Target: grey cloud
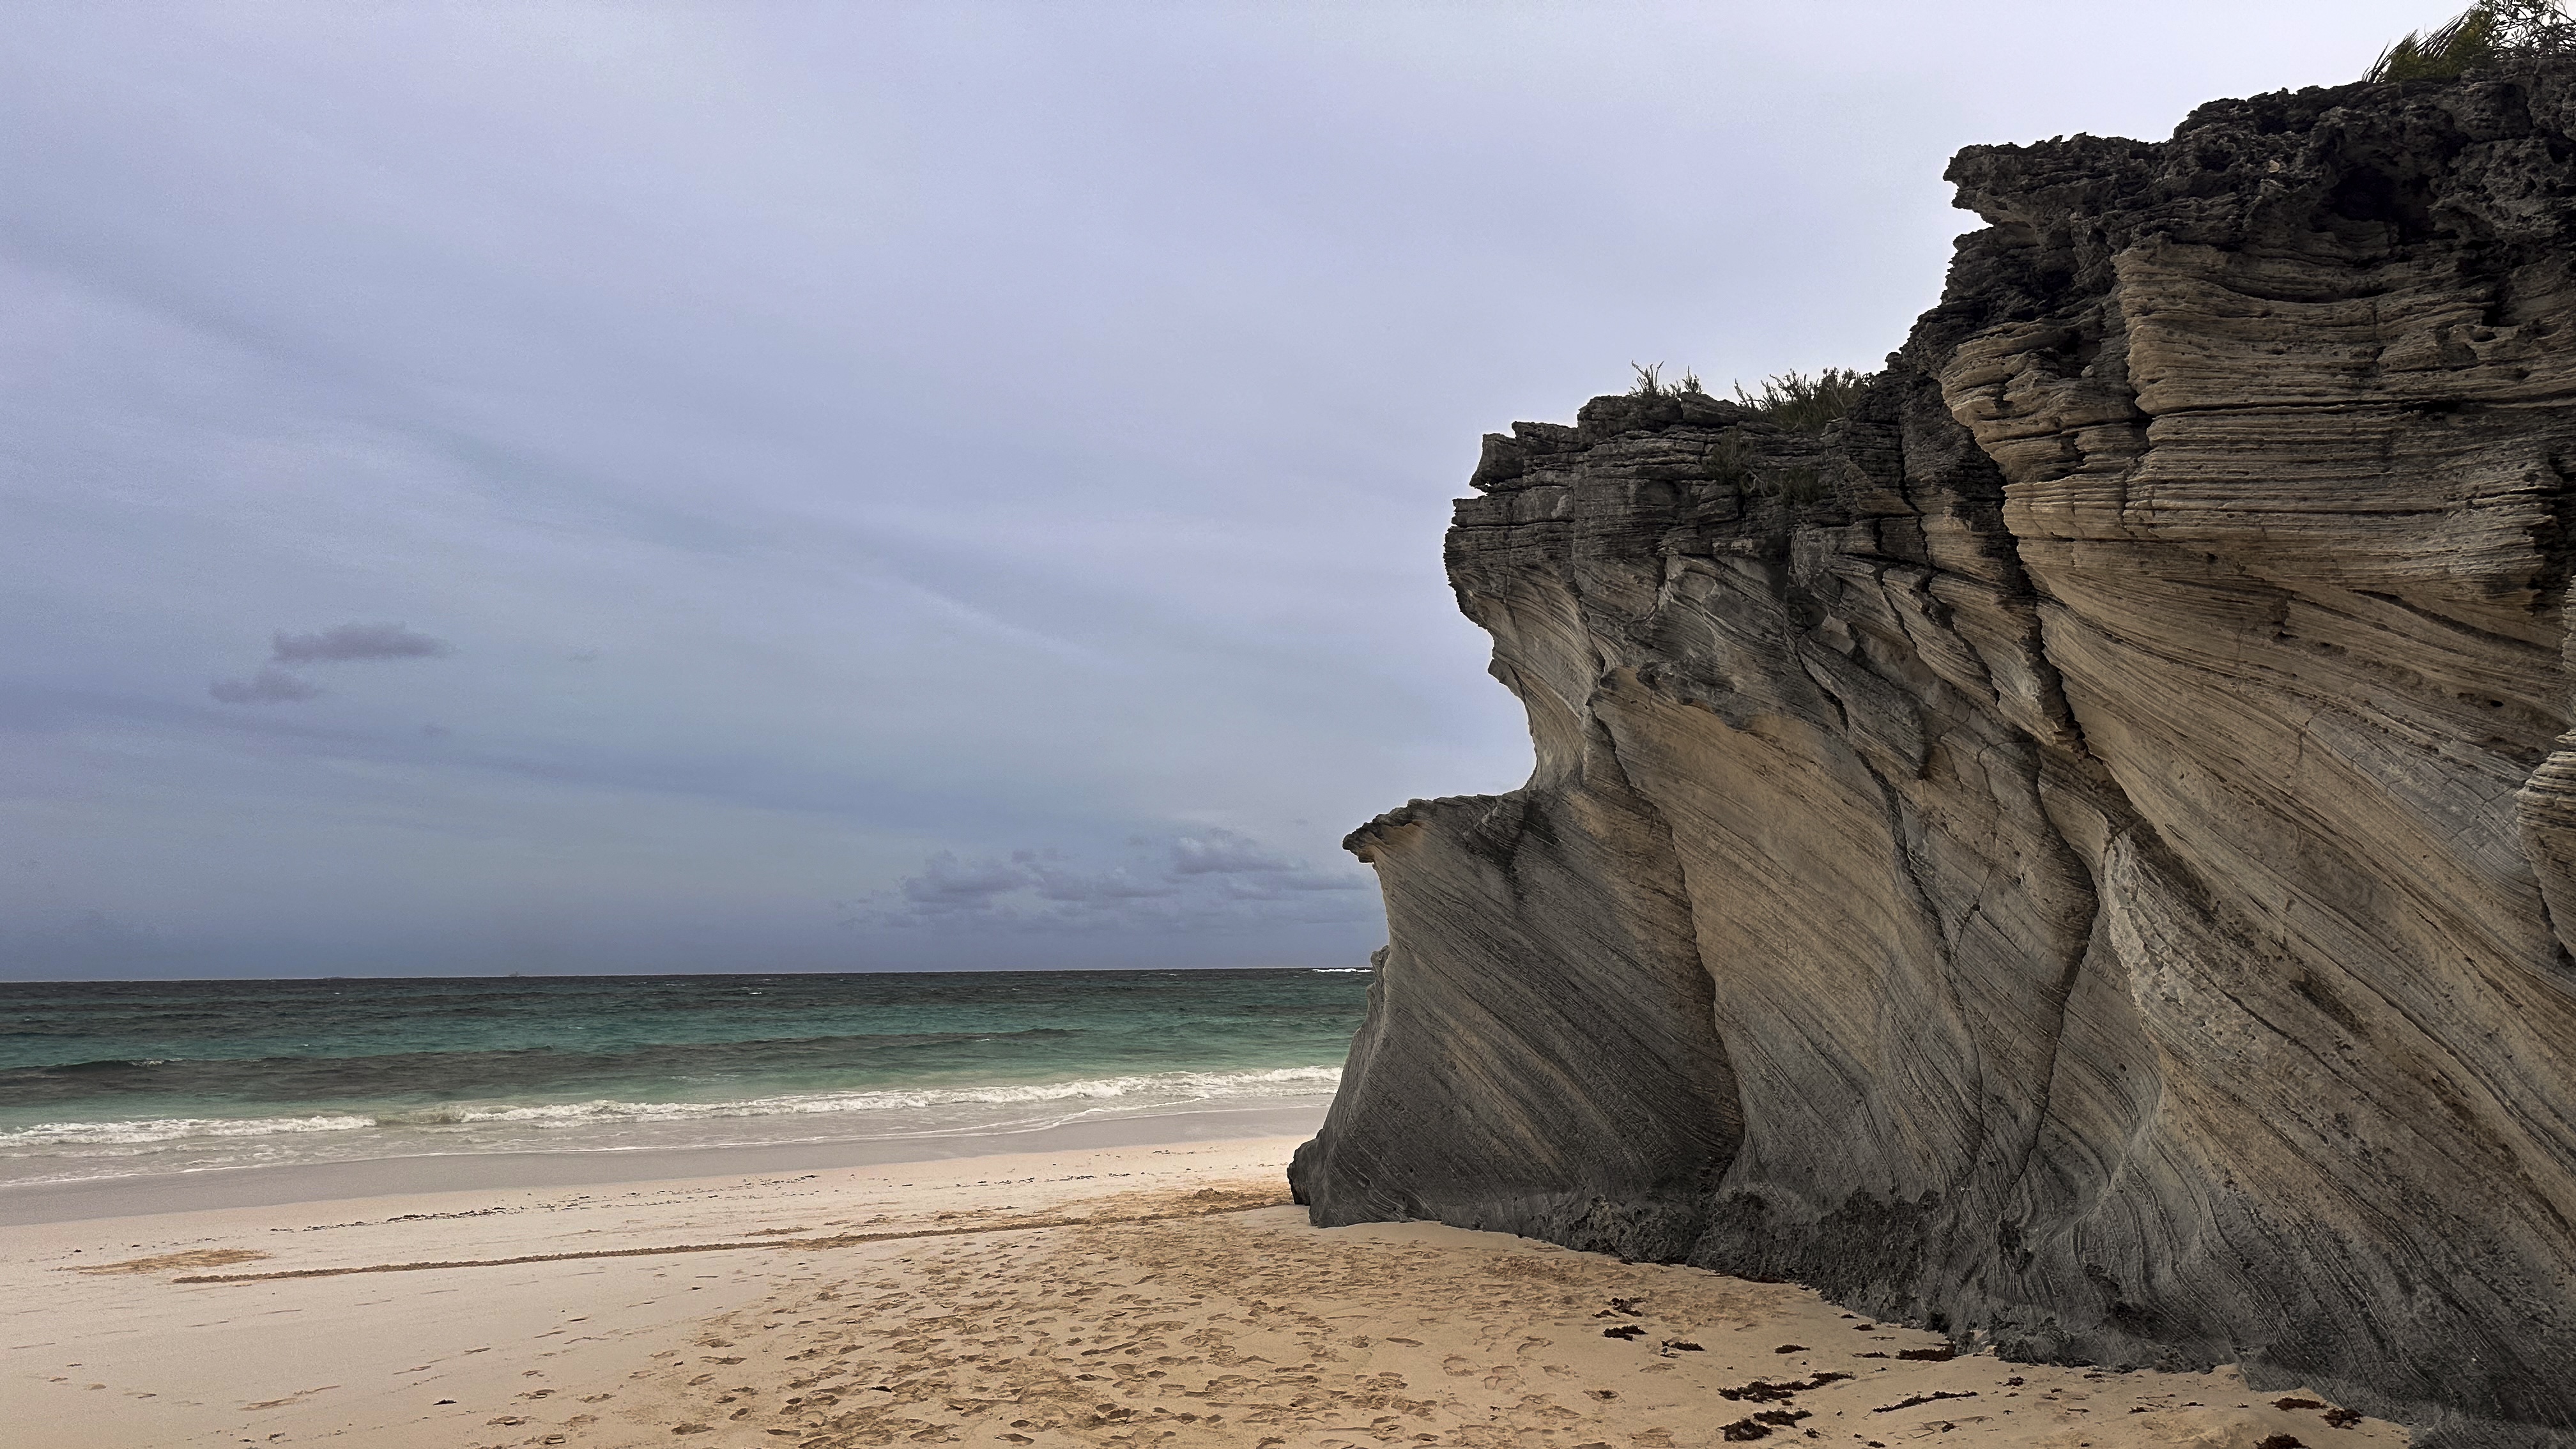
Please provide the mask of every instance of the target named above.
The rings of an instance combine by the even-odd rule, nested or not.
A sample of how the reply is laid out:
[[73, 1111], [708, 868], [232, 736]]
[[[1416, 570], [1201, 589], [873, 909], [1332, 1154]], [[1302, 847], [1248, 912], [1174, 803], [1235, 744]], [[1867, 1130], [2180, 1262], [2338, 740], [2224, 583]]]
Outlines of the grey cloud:
[[967, 861], [951, 851], [941, 851], [929, 858], [920, 874], [902, 880], [900, 891], [905, 900], [919, 910], [942, 914], [988, 910], [998, 898], [1026, 889], [1034, 883], [1033, 874], [1023, 862], [991, 859]]
[[1218, 889], [1229, 899], [1252, 901], [1290, 900], [1302, 893], [1353, 891], [1365, 889], [1371, 882], [1365, 877], [1333, 875], [1309, 869], [1225, 878]]
[[[1315, 870], [1240, 833], [1218, 829], [1168, 842], [1170, 868], [1159, 876], [1124, 863], [1095, 868], [1073, 862], [1059, 850], [1041, 849], [970, 859], [945, 850], [927, 859], [919, 873], [904, 879], [894, 897], [858, 915], [879, 925], [976, 925], [1011, 929], [1115, 927], [1208, 928], [1282, 922], [1361, 921], [1374, 910], [1366, 900], [1332, 900], [1322, 893], [1354, 891], [1368, 885], [1367, 879]], [[1151, 844], [1141, 837], [1129, 840], [1130, 850]]]
[[247, 679], [219, 679], [210, 684], [208, 692], [217, 701], [230, 704], [255, 704], [297, 702], [313, 699], [323, 693], [320, 688], [271, 664]]
[[1308, 868], [1286, 873], [1276, 878], [1276, 884], [1282, 889], [1298, 891], [1337, 891], [1366, 889], [1372, 882], [1368, 876], [1353, 874], [1334, 874]]
[[1240, 833], [1220, 828], [1174, 840], [1171, 845], [1171, 873], [1175, 878], [1219, 877], [1222, 893], [1233, 899], [1282, 899], [1285, 892], [1326, 892], [1364, 889], [1372, 882], [1365, 875], [1317, 869], [1303, 860], [1284, 856]]
[[1218, 828], [1198, 836], [1181, 838], [1171, 843], [1172, 873], [1181, 876], [1295, 870], [1301, 863], [1278, 855], [1238, 832]]
[[1177, 895], [1177, 886], [1139, 878], [1123, 867], [1113, 867], [1105, 871], [1091, 872], [1042, 865], [1033, 867], [1037, 894], [1051, 901], [1099, 904], [1139, 901]]
[[1021, 850], [1006, 858], [965, 859], [950, 851], [939, 852], [926, 862], [921, 873], [903, 880], [900, 893], [913, 910], [950, 914], [992, 911], [1003, 898], [1023, 894], [1064, 906], [1108, 908], [1179, 894], [1177, 886], [1140, 877], [1121, 865], [1093, 872], [1066, 865], [1061, 851]]
[[270, 661], [247, 679], [218, 679], [209, 686], [210, 697], [227, 704], [260, 704], [308, 701], [324, 693], [321, 688], [279, 666], [289, 664], [305, 665], [359, 661], [442, 657], [456, 652], [448, 642], [413, 631], [401, 623], [352, 623], [303, 634], [274, 633]]
[[441, 657], [455, 653], [454, 646], [442, 640], [412, 631], [400, 623], [363, 624], [349, 623], [306, 634], [275, 633], [272, 658], [277, 663], [313, 663]]

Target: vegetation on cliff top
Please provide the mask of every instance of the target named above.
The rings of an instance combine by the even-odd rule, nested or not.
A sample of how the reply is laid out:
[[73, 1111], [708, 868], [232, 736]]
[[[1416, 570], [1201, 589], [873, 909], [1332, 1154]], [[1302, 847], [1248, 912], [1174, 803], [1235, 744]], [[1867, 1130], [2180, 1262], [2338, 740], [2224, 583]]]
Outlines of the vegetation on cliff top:
[[1748, 392], [1740, 383], [1735, 386], [1735, 400], [1749, 410], [1787, 429], [1821, 434], [1828, 425], [1844, 416], [1862, 393], [1868, 377], [1855, 370], [1828, 367], [1813, 375], [1792, 371], [1763, 379], [1759, 392]]
[[[1821, 433], [1850, 409], [1867, 383], [1867, 375], [1851, 369], [1827, 367], [1812, 375], [1793, 370], [1765, 378], [1758, 391], [1749, 391], [1740, 383], [1735, 384], [1733, 401], [1765, 420], [1795, 431]], [[1709, 395], [1696, 373], [1686, 369], [1677, 381], [1665, 382], [1661, 375], [1662, 364], [1631, 364], [1637, 378], [1629, 390], [1629, 396], [1648, 398]]]
[[2364, 79], [2371, 82], [2456, 79], [2472, 70], [2489, 69], [2521, 58], [2576, 52], [2576, 28], [2562, 10], [2562, 0], [2483, 0], [2444, 25], [2426, 33], [2410, 32], [2381, 53]]

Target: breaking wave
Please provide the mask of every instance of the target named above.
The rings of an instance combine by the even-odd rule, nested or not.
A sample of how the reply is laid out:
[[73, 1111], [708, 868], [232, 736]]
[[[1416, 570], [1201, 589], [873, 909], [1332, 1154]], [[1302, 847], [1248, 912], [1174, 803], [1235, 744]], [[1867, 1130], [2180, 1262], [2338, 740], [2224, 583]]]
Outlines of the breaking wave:
[[[540, 1131], [633, 1124], [703, 1122], [727, 1119], [959, 1115], [939, 1109], [1018, 1108], [1095, 1104], [1111, 1108], [1167, 1109], [1228, 1099], [1329, 1096], [1340, 1082], [1340, 1068], [1317, 1066], [1230, 1072], [1169, 1072], [1061, 1082], [780, 1094], [732, 1101], [686, 1102], [457, 1103], [377, 1112], [234, 1118], [177, 1117], [127, 1121], [37, 1123], [0, 1132], [0, 1154], [79, 1146], [148, 1146], [199, 1139], [232, 1139], [402, 1129], [501, 1127]], [[925, 1130], [957, 1130], [953, 1122], [925, 1123]], [[1080, 1110], [1054, 1120], [1089, 1114]]]

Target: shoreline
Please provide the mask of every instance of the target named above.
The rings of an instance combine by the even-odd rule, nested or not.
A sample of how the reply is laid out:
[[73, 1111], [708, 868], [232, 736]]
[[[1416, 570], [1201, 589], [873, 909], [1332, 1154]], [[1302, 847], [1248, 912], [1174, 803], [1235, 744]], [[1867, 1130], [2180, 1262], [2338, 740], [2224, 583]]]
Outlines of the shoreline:
[[1312, 1135], [1326, 1111], [1323, 1102], [1139, 1114], [1026, 1128], [769, 1144], [418, 1154], [338, 1161], [223, 1168], [0, 1186], [0, 1228], [102, 1219], [273, 1207], [402, 1195], [579, 1187], [829, 1170], [993, 1156], [1072, 1152], [1165, 1144]]

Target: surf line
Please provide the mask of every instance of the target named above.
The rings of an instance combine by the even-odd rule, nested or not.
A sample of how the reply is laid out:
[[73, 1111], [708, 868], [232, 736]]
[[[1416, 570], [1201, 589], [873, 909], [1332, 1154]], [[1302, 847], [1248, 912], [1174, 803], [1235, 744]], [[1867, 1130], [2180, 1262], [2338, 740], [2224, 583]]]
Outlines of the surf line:
[[508, 1266], [540, 1263], [745, 1250], [811, 1250], [840, 1248], [885, 1241], [945, 1237], [1078, 1226], [1107, 1226], [1191, 1219], [1294, 1204], [1292, 1199], [1282, 1198], [1171, 1212], [1124, 1216], [1063, 1216], [1014, 1219], [991, 1224], [810, 1238], [683, 1244], [538, 1254], [488, 1259], [416, 1262], [244, 1273], [181, 1276], [170, 1280], [175, 1284], [229, 1284], [385, 1273]]

